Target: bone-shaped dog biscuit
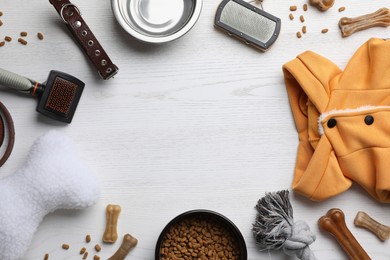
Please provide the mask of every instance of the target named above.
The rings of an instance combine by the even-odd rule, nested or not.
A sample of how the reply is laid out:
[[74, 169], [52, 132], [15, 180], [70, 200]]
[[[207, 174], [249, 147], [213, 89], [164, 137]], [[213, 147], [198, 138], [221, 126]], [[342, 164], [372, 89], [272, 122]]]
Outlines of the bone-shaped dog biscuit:
[[56, 131], [52, 131], [37, 140], [32, 147], [25, 164], [14, 173], [0, 179], [0, 259], [12, 260], [21, 258], [29, 246], [34, 234], [45, 215], [58, 209], [78, 209], [88, 207], [95, 203], [99, 196], [100, 188], [97, 179], [78, 157], [70, 139]]
[[339, 26], [343, 37], [347, 37], [351, 35], [356, 32], [360, 31], [374, 27], [386, 27], [390, 25], [390, 10], [387, 8], [381, 8], [375, 12], [353, 18], [342, 17], [339, 21]]
[[103, 235], [103, 242], [108, 243], [114, 243], [117, 239], [118, 238], [117, 227], [119, 215], [121, 211], [121, 207], [119, 205], [115, 205], [109, 204], [106, 208], [106, 226], [105, 231]]
[[352, 234], [346, 225], [344, 213], [339, 209], [334, 208], [328, 211], [326, 215], [320, 218], [318, 223], [320, 228], [328, 232], [335, 237], [338, 242], [347, 254], [351, 260], [367, 260], [371, 259]]
[[112, 256], [107, 260], [123, 260], [132, 249], [137, 245], [138, 241], [138, 240], [129, 234], [126, 234], [123, 239], [121, 246], [118, 249], [113, 256]]
[[383, 241], [387, 240], [390, 236], [390, 227], [382, 224], [378, 222], [372, 218], [366, 213], [361, 211], [359, 211], [356, 216], [354, 222], [356, 226], [365, 228], [369, 230], [374, 233], [377, 237]]

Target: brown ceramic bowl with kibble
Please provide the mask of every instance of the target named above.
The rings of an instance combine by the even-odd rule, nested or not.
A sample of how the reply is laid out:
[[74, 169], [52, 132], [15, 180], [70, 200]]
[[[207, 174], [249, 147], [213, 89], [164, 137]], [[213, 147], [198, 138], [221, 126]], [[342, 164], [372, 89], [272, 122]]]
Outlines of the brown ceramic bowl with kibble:
[[155, 260], [186, 259], [199, 259], [203, 260], [214, 259], [243, 260], [247, 260], [247, 250], [244, 238], [239, 230], [232, 221], [219, 213], [207, 210], [193, 210], [183, 213], [176, 217], [167, 224], [161, 233], [158, 239], [155, 252]]

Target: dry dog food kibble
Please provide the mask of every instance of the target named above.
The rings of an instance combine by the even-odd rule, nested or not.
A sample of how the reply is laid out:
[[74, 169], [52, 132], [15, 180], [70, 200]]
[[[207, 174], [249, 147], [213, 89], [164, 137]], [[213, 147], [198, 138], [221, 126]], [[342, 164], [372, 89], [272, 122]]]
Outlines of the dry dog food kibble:
[[37, 32], [37, 36], [39, 40], [43, 40], [44, 38], [44, 37], [43, 33], [39, 32], [38, 34]]
[[67, 244], [63, 244], [62, 247], [63, 249], [67, 250], [71, 247]]
[[3, 12], [1, 10], [0, 12], [0, 16], [3, 16]]
[[88, 252], [85, 252], [82, 258], [83, 260], [87, 259], [88, 255]]
[[101, 250], [101, 248], [99, 244], [96, 244], [95, 246], [95, 250], [98, 252], [102, 251]]
[[302, 36], [301, 32], [298, 31], [296, 34], [297, 38], [301, 38]]
[[88, 244], [91, 240], [91, 237], [88, 233], [88, 236], [87, 234], [85, 240]]
[[300, 21], [303, 23], [305, 20], [303, 15], [300, 16]]
[[4, 25], [3, 24], [2, 20], [0, 20], [0, 26]]
[[95, 255], [93, 259], [96, 260], [100, 260], [100, 257], [96, 255]]
[[302, 28], [302, 33], [306, 34], [305, 33], [307, 32], [307, 28], [308, 27], [304, 26]]
[[297, 10], [297, 6], [290, 6], [290, 11], [296, 11]]
[[290, 21], [291, 20], [295, 19], [294, 18], [293, 14], [289, 14]]
[[324, 34], [328, 32], [328, 29], [322, 29], [321, 32], [322, 33]]
[[308, 5], [306, 4], [303, 5], [303, 10], [306, 11], [308, 10]]
[[11, 42], [12, 41], [12, 37], [8, 36], [5, 36], [4, 40], [8, 42]]
[[0, 42], [0, 47], [3, 47], [5, 44], [5, 42], [3, 41]]
[[44, 259], [44, 260], [48, 260], [49, 258], [49, 254], [45, 254]]
[[27, 45], [28, 43], [28, 42], [21, 38], [18, 38], [18, 42], [19, 42], [24, 45]]
[[81, 255], [85, 253], [86, 252], [86, 248], [84, 246], [80, 251], [80, 253]]
[[26, 32], [22, 32], [21, 31], [20, 36], [25, 37], [29, 34]]
[[345, 10], [346, 8], [345, 7], [341, 7], [337, 10], [340, 12], [346, 11]]
[[235, 260], [240, 259], [240, 252], [238, 242], [230, 230], [213, 218], [197, 217], [193, 217], [181, 221], [172, 226], [163, 239], [160, 251], [161, 260], [178, 259], [198, 259], [202, 260], [213, 259], [224, 259]]

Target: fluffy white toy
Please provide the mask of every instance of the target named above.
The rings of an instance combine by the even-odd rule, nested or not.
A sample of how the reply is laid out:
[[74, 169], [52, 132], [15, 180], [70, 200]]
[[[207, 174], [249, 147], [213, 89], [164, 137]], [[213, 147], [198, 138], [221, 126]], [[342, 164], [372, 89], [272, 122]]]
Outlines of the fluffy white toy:
[[75, 147], [70, 139], [56, 131], [51, 131], [36, 140], [31, 149], [26, 164], [14, 173], [0, 180], [0, 260], [12, 260], [21, 258], [29, 247], [34, 234], [45, 215], [58, 209], [80, 209], [90, 206], [96, 202], [100, 193], [100, 186], [96, 177], [84, 164], [77, 155]]

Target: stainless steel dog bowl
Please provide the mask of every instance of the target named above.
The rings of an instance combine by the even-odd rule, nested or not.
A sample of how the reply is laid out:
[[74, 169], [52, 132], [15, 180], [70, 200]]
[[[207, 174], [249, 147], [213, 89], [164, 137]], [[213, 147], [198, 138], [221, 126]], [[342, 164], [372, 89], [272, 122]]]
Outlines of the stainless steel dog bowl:
[[118, 22], [129, 34], [138, 39], [145, 42], [156, 43], [168, 42], [176, 39], [182, 36], [192, 28], [196, 22], [200, 14], [202, 6], [202, 0], [111, 0], [111, 5], [114, 15]]

